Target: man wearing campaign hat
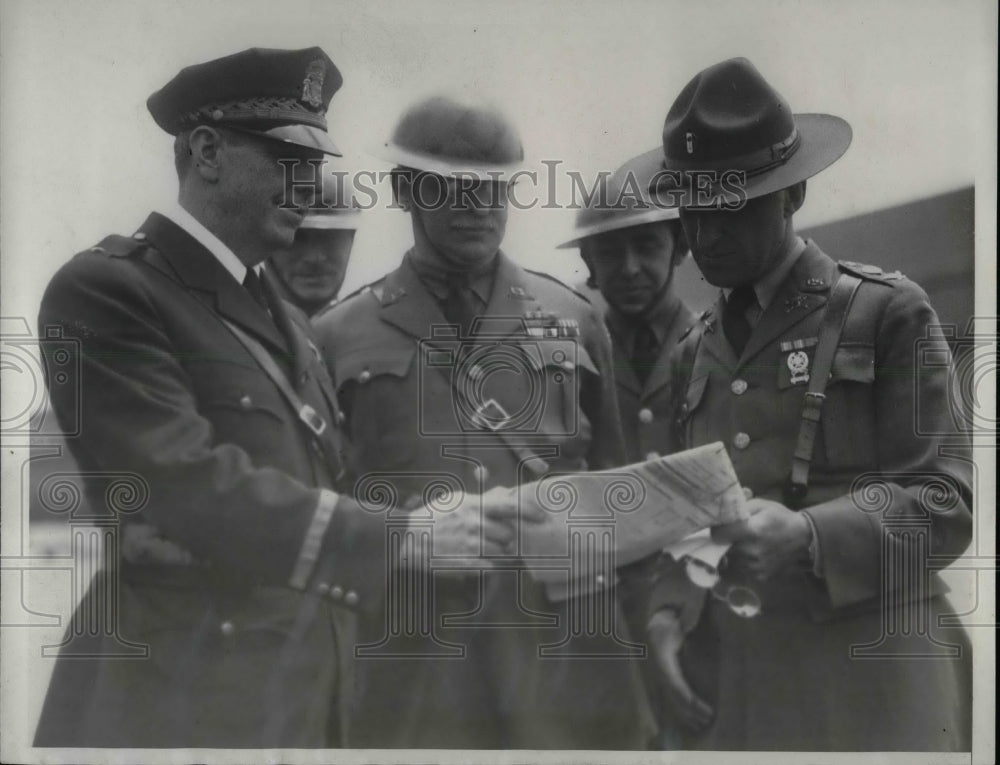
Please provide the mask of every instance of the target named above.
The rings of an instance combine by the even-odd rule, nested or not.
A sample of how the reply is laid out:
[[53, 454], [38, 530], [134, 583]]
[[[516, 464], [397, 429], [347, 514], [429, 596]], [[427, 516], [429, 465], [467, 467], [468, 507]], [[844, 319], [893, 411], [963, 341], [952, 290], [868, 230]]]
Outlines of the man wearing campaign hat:
[[[173, 137], [179, 188], [176, 206], [151, 214], [131, 237], [111, 236], [73, 258], [53, 277], [42, 300], [39, 336], [64, 338], [59, 357], [44, 349], [52, 405], [65, 429], [79, 402], [83, 424], [70, 446], [87, 479], [89, 505], [116, 522], [105, 539], [103, 570], [93, 580], [61, 647], [36, 734], [38, 746], [109, 747], [324, 747], [346, 743], [341, 688], [352, 688], [351, 661], [356, 611], [381, 609], [387, 565], [384, 519], [364, 512], [344, 493], [351, 488], [338, 427], [341, 418], [328, 374], [318, 357], [306, 319], [281, 300], [269, 275], [257, 269], [270, 254], [290, 246], [316, 194], [317, 170], [324, 154], [337, 153], [326, 131], [325, 111], [342, 78], [323, 50], [252, 49], [185, 69], [147, 100], [152, 117]], [[480, 515], [478, 506], [455, 509], [456, 523]], [[79, 380], [65, 380], [66, 363], [79, 370]]]
[[[692, 608], [683, 577], [665, 576], [655, 597], [650, 627], [669, 678], [669, 698], [691, 732], [691, 747], [731, 750], [968, 750], [970, 743], [970, 646], [962, 627], [938, 619], [950, 609], [935, 571], [963, 553], [971, 537], [971, 482], [966, 439], [954, 426], [949, 405], [950, 355], [925, 292], [902, 275], [854, 262], [836, 262], [794, 232], [793, 217], [805, 200], [806, 180], [840, 158], [852, 138], [847, 122], [826, 114], [796, 114], [747, 59], [732, 59], [703, 70], [684, 88], [670, 109], [664, 127], [665, 174], [680, 183], [681, 220], [695, 260], [707, 282], [722, 288], [717, 304], [681, 342], [670, 361], [684, 382], [677, 387], [675, 438], [688, 447], [718, 441], [725, 443], [748, 499], [748, 520], [712, 530], [716, 541], [733, 544], [700, 613]], [[931, 347], [942, 363], [932, 368], [918, 368], [917, 347]]]
[[[394, 199], [410, 216], [415, 242], [396, 270], [339, 303], [316, 322], [322, 351], [337, 380], [360, 473], [390, 488], [395, 508], [447, 487], [449, 494], [517, 486], [547, 475], [612, 467], [625, 460], [612, 376], [610, 343], [600, 316], [586, 299], [549, 276], [517, 265], [500, 248], [506, 228], [509, 186], [524, 158], [520, 137], [511, 122], [495, 108], [442, 96], [420, 101], [404, 113], [383, 153], [393, 163]], [[655, 731], [634, 656], [642, 649], [631, 643], [615, 600], [612, 576], [596, 576], [598, 594], [574, 599], [538, 584], [518, 555], [527, 528], [522, 524], [492, 571], [488, 560], [462, 582], [406, 579], [394, 587], [405, 597], [380, 620], [367, 620], [369, 645], [358, 654], [359, 692], [353, 724], [361, 747], [579, 749], [642, 749]], [[590, 597], [606, 604], [613, 633], [574, 635], [577, 609]], [[432, 548], [439, 554], [436, 520]]]
[[300, 226], [290, 247], [275, 253], [267, 262], [267, 270], [274, 276], [274, 280], [283, 298], [298, 307], [309, 317], [334, 304], [345, 277], [361, 212], [352, 195], [338, 187], [347, 184], [345, 178], [325, 173], [323, 192], [308, 211]]

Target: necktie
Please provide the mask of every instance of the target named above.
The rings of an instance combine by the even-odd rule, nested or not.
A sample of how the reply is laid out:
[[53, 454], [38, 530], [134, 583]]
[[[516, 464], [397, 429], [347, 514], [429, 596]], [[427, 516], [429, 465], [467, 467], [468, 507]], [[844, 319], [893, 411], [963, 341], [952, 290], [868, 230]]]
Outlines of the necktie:
[[474, 320], [481, 312], [480, 301], [472, 289], [469, 275], [464, 273], [449, 273], [446, 278], [448, 290], [443, 306], [444, 317], [451, 323], [461, 326], [462, 337], [468, 337]]
[[752, 332], [752, 328], [747, 317], [747, 310], [757, 302], [755, 293], [752, 286], [744, 285], [733, 290], [730, 294], [725, 307], [722, 319], [723, 329], [727, 339], [735, 351], [737, 356], [741, 355]]
[[635, 334], [634, 347], [632, 358], [632, 365], [635, 373], [641, 384], [645, 384], [659, 356], [660, 347], [654, 331], [647, 323], [643, 323], [637, 329]]
[[268, 311], [268, 302], [263, 289], [260, 279], [254, 269], [248, 267], [243, 282], [243, 286], [258, 305], [266, 312]]

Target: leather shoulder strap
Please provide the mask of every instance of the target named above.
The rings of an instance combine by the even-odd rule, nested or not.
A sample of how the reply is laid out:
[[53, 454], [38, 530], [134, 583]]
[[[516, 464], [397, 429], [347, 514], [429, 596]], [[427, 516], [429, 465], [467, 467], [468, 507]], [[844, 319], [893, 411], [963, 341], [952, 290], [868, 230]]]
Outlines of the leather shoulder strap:
[[853, 301], [862, 279], [849, 273], [843, 272], [831, 289], [831, 294], [819, 329], [817, 345], [807, 390], [805, 394], [799, 432], [792, 462], [791, 474], [785, 493], [786, 505], [796, 508], [803, 506], [808, 490], [809, 472], [814, 451], [816, 434], [825, 398], [825, 389], [831, 375], [834, 357]]

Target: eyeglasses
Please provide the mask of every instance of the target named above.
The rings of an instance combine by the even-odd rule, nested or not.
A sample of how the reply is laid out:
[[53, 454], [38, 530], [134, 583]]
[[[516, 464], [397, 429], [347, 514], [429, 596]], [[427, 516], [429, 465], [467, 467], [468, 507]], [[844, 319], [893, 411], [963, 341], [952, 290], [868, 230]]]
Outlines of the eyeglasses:
[[709, 590], [713, 597], [725, 603], [733, 613], [743, 618], [753, 618], [760, 614], [763, 605], [757, 593], [748, 587], [737, 585], [723, 586], [720, 575], [717, 569], [702, 561], [687, 555], [684, 559], [686, 573], [690, 581], [700, 588]]

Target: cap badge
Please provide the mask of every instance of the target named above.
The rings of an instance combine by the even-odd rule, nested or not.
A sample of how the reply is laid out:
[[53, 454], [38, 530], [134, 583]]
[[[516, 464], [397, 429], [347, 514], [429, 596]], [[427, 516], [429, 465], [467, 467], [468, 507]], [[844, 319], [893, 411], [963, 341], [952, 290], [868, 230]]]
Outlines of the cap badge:
[[322, 107], [323, 86], [325, 77], [325, 62], [321, 59], [316, 59], [309, 64], [303, 83], [301, 100], [305, 103], [316, 108]]
[[694, 153], [694, 133], [689, 130], [686, 134], [686, 149], [688, 154], [690, 155]]

